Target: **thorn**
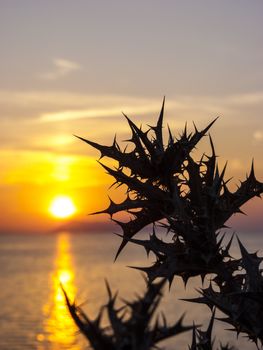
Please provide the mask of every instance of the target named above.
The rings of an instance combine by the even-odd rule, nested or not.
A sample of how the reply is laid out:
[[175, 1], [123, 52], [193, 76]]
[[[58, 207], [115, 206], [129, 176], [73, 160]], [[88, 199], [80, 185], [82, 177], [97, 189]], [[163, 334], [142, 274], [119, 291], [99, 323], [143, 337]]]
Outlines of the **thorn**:
[[192, 121], [195, 131], [196, 134], [199, 133], [199, 132], [194, 121]]
[[256, 178], [255, 179], [254, 164], [254, 157], [252, 160], [250, 173], [248, 178], [251, 180], [255, 180]]
[[169, 284], [169, 292], [171, 289], [172, 283], [174, 279], [174, 275], [173, 275], [168, 278]]
[[210, 144], [212, 152], [212, 156], [215, 157], [215, 150], [212, 138], [210, 132], [209, 135]]
[[243, 259], [244, 257], [249, 255], [248, 251], [246, 249], [240, 240], [238, 236], [236, 236], [239, 246], [241, 253]]
[[228, 254], [228, 252], [231, 246], [233, 239], [235, 235], [234, 233], [233, 233], [225, 249]]
[[212, 312], [212, 316], [208, 327], [207, 332], [209, 339], [211, 339], [213, 326], [215, 315], [215, 307]]
[[118, 249], [114, 259], [114, 261], [115, 263], [118, 258], [120, 254], [126, 245], [127, 245], [128, 241], [129, 240], [126, 240], [123, 236], [123, 240]]
[[105, 283], [108, 294], [110, 301], [112, 298], [112, 294], [108, 280], [105, 278]]
[[217, 120], [219, 117], [219, 116], [215, 118], [215, 119], [201, 132], [205, 134], [212, 126]]

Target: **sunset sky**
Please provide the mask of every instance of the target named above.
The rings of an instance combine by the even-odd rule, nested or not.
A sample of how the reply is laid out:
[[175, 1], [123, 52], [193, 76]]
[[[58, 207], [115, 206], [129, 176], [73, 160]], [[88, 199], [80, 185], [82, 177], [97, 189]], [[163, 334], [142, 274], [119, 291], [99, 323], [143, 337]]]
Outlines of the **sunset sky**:
[[[128, 139], [128, 128], [122, 112], [139, 124], [153, 124], [158, 115], [164, 94], [167, 100], [165, 119], [176, 135], [187, 120], [190, 129], [193, 120], [200, 129], [216, 117], [221, 116], [211, 130], [221, 165], [228, 159], [227, 177], [232, 177], [233, 188], [249, 171], [252, 158], [254, 158], [257, 177], [263, 182], [263, 4], [260, 0], [219, 1], [203, 0], [142, 0], [82, 0], [70, 1], [0, 0], [0, 41], [1, 45], [0, 76], [0, 161], [0, 232], [46, 232], [64, 223], [66, 219], [55, 217], [50, 211], [51, 203], [57, 195], [69, 196], [76, 208], [70, 220], [86, 222], [88, 226], [97, 221], [109, 221], [105, 216], [86, 216], [91, 212], [104, 209], [108, 204], [107, 190], [112, 180], [97, 163], [98, 153], [72, 135], [75, 134], [105, 144], [110, 144], [116, 133], [119, 141]], [[234, 229], [242, 228], [260, 231], [263, 225], [263, 202], [256, 198], [246, 209], [248, 216], [234, 219]], [[196, 153], [206, 150], [207, 139]]]

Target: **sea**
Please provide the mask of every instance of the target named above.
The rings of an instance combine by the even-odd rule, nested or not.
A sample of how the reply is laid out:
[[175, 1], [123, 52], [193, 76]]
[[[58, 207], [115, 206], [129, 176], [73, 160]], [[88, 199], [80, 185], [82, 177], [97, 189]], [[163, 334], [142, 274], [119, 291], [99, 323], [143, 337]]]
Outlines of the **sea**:
[[[101, 306], [107, 302], [106, 279], [109, 283], [113, 292], [118, 291], [120, 306], [123, 300], [134, 300], [138, 294], [142, 294], [145, 288], [145, 281], [142, 273], [128, 266], [149, 266], [154, 260], [154, 256], [147, 257], [143, 248], [130, 244], [124, 250], [115, 263], [114, 257], [120, 242], [120, 238], [111, 233], [79, 233], [62, 232], [54, 234], [38, 235], [4, 234], [0, 235], [0, 350], [80, 350], [89, 349], [89, 343], [78, 330], [68, 312], [60, 285], [62, 283], [72, 301], [81, 306], [90, 319], [95, 318]], [[197, 297], [201, 282], [199, 278], [192, 278], [185, 287], [180, 278], [175, 278], [170, 290], [168, 286], [164, 287], [164, 296], [156, 314], [163, 312], [167, 319], [167, 323], [172, 324], [184, 314], [184, 325], [199, 324], [204, 331], [207, 327], [211, 314], [207, 306], [187, 302], [179, 299]], [[248, 341], [241, 333], [237, 339], [236, 333], [226, 329], [231, 327], [217, 319], [215, 323], [214, 335], [216, 344], [231, 342], [240, 350], [256, 350], [256, 346]], [[190, 331], [159, 344], [161, 348], [168, 350], [188, 350], [192, 336]], [[260, 251], [263, 246], [263, 235], [253, 233], [243, 233], [238, 236], [251, 252]], [[239, 253], [235, 239], [232, 252], [236, 257]], [[216, 316], [219, 318], [223, 315], [217, 312]], [[107, 319], [102, 321], [107, 325]]]

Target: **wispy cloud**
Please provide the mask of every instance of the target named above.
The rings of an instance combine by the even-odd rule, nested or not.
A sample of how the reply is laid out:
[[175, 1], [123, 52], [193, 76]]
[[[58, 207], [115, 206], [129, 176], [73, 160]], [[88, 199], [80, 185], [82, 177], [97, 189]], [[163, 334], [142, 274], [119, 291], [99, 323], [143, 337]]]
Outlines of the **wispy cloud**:
[[261, 104], [263, 101], [263, 92], [261, 91], [257, 92], [249, 93], [233, 95], [229, 97], [228, 102], [229, 103], [239, 105], [248, 105], [248, 106], [252, 105]]
[[[113, 117], [121, 115], [121, 109], [116, 106], [110, 106], [106, 108], [77, 109], [58, 111], [60, 112], [45, 113], [40, 116], [40, 121], [45, 122], [53, 122], [71, 120], [87, 118], [109, 117]], [[156, 113], [160, 108], [160, 102], [149, 102], [144, 104], [130, 105], [125, 106], [125, 114], [131, 114], [136, 112], [136, 114], [143, 115], [150, 113]], [[169, 107], [172, 107], [170, 103]]]
[[[78, 106], [81, 108], [65, 108], [58, 111], [43, 113], [39, 116], [39, 120], [43, 122], [52, 122], [66, 120], [70, 120], [97, 117], [111, 117], [120, 115], [122, 108], [125, 113], [129, 115], [135, 114], [140, 115], [144, 115], [158, 112], [160, 108], [161, 99], [151, 98], [147, 99], [147, 98], [115, 96], [105, 96], [101, 98], [98, 96], [93, 99], [87, 96], [86, 104], [88, 108]], [[176, 111], [182, 113], [196, 114], [197, 111], [210, 114], [213, 116], [228, 114], [229, 115], [241, 108], [255, 106], [260, 106], [263, 102], [263, 93], [260, 92], [248, 94], [215, 97], [209, 96], [186, 96], [180, 95], [175, 98], [169, 98], [166, 103], [166, 111]], [[261, 137], [257, 134], [254, 138], [258, 139]], [[100, 103], [98, 104], [98, 99], [99, 97]], [[90, 103], [92, 100], [93, 104]]]
[[45, 80], [56, 80], [66, 76], [73, 72], [81, 69], [81, 67], [78, 63], [64, 59], [60, 58], [58, 58], [53, 60], [53, 68], [51, 71], [41, 74], [40, 77], [41, 78]]
[[[98, 95], [73, 93], [53, 90], [55, 91], [0, 91], [0, 119], [9, 121], [15, 118], [19, 119], [38, 122], [57, 122], [100, 117], [120, 117], [122, 111], [131, 117], [139, 118], [151, 113], [155, 115], [159, 113], [162, 98], [118, 95]], [[219, 115], [223, 116], [228, 115], [228, 123], [236, 123], [236, 115], [239, 114], [239, 123], [247, 124], [247, 115], [243, 112], [245, 108], [255, 107], [258, 112], [262, 109], [263, 97], [263, 91], [253, 93], [240, 95], [218, 96], [191, 96], [179, 95], [175, 97], [169, 96], [166, 101], [166, 119], [169, 123], [169, 117], [175, 118], [176, 122], [194, 119], [196, 121], [202, 120]], [[71, 64], [65, 64], [66, 69], [62, 75], [75, 69], [80, 69], [71, 62]], [[261, 136], [255, 132], [254, 139], [261, 140]]]

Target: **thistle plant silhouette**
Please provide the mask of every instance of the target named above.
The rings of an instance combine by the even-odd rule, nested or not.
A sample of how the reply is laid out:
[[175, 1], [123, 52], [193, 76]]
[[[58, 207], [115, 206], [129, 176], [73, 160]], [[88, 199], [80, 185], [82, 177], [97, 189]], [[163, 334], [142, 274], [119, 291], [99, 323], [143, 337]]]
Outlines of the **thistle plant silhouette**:
[[[150, 252], [157, 258], [152, 266], [144, 267], [132, 267], [144, 272], [147, 278], [146, 293], [132, 301], [125, 301], [123, 307], [117, 309], [116, 304], [117, 293], [113, 295], [107, 281], [108, 301], [100, 310], [96, 319], [92, 321], [80, 307], [70, 301], [65, 293], [66, 300], [70, 313], [82, 333], [86, 336], [94, 350], [144, 350], [157, 348], [157, 344], [163, 340], [192, 329], [192, 343], [188, 349], [193, 350], [204, 350], [215, 349], [212, 333], [216, 308], [226, 316], [219, 321], [227, 322], [238, 335], [241, 331], [258, 347], [263, 345], [263, 279], [260, 264], [263, 259], [255, 253], [250, 253], [237, 237], [241, 258], [233, 258], [230, 254], [233, 236], [227, 242], [221, 231], [226, 227], [226, 222], [233, 214], [242, 212], [240, 208], [250, 199], [263, 193], [263, 184], [256, 179], [252, 162], [250, 173], [234, 192], [230, 191], [225, 175], [226, 166], [220, 172], [212, 139], [209, 134], [211, 154], [203, 154], [200, 160], [195, 160], [192, 154], [199, 141], [206, 136], [216, 119], [200, 132], [194, 124], [194, 132], [189, 133], [186, 126], [180, 136], [175, 138], [168, 126], [168, 142], [164, 144], [163, 129], [164, 99], [156, 126], [150, 126], [146, 132], [138, 127], [125, 115], [131, 132], [131, 137], [128, 141], [133, 146], [131, 151], [121, 149], [115, 138], [110, 147], [77, 137], [102, 153], [100, 158], [107, 157], [117, 162], [117, 168], [107, 166], [99, 161], [102, 166], [114, 179], [114, 185], [126, 187], [126, 198], [120, 203], [114, 203], [111, 199], [108, 208], [98, 213], [107, 213], [121, 228], [121, 243], [116, 254], [116, 259], [128, 243], [145, 247], [147, 256]], [[200, 287], [199, 296], [188, 301], [207, 305], [211, 311], [211, 319], [207, 331], [202, 331], [199, 326], [183, 325], [182, 317], [172, 325], [168, 326], [165, 317], [155, 317], [156, 310], [162, 297], [162, 291], [166, 281], [171, 285], [175, 276], [181, 277], [186, 285], [189, 277], [200, 276], [202, 280], [208, 275], [212, 280], [207, 288]], [[165, 242], [156, 234], [155, 229], [157, 225], [165, 227], [173, 239], [169, 242]], [[154, 224], [149, 239], [138, 239], [137, 234], [149, 224]], [[120, 212], [130, 213], [131, 219], [127, 222], [116, 221], [113, 215]], [[104, 311], [108, 313], [109, 327], [103, 327], [101, 321]], [[235, 349], [229, 345], [220, 345], [218, 349]]]

